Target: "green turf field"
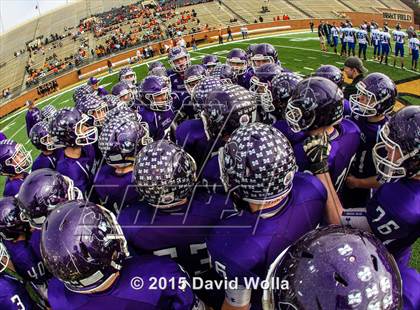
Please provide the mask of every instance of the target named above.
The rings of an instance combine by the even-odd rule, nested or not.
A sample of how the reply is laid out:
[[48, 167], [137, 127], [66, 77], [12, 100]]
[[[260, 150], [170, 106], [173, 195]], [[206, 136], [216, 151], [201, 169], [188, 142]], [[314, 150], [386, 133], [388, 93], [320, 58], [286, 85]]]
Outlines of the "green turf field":
[[[277, 48], [279, 57], [283, 66], [293, 71], [302, 75], [309, 75], [322, 64], [331, 64], [342, 68], [345, 58], [331, 52], [325, 53], [320, 51], [318, 38], [315, 33], [284, 33], [270, 36], [238, 41], [201, 48], [197, 51], [191, 53], [193, 63], [199, 63], [204, 55], [209, 54], [217, 54], [223, 63], [229, 50], [235, 47], [246, 49], [249, 44], [254, 43], [271, 43]], [[20, 110], [0, 119], [0, 129], [7, 137], [23, 144], [27, 149], [32, 150], [32, 157], [35, 158], [39, 152], [32, 147], [26, 133], [25, 116], [25, 110]], [[364, 64], [369, 70], [369, 72], [382, 72], [388, 75], [396, 82], [420, 78], [420, 74], [411, 70], [396, 68], [369, 60]], [[58, 108], [73, 105], [72, 97], [73, 89], [61, 91], [61, 92], [39, 102], [38, 108], [41, 108], [47, 104], [52, 104]], [[101, 81], [101, 84], [109, 91], [118, 78], [118, 73], [114, 71], [114, 74], [105, 76]], [[412, 262], [415, 267], [420, 271], [420, 242], [417, 242], [414, 248], [414, 254]], [[146, 64], [134, 65], [138, 80], [145, 76], [147, 72]], [[418, 97], [403, 95], [402, 98], [409, 104], [420, 104], [420, 100]], [[0, 176], [0, 196], [2, 195], [5, 178]], [[407, 51], [405, 59], [406, 66], [410, 67], [411, 59]], [[368, 47], [368, 59], [372, 59], [372, 53], [373, 49]], [[388, 62], [392, 63], [392, 56]], [[167, 65], [166, 59], [164, 62]]]

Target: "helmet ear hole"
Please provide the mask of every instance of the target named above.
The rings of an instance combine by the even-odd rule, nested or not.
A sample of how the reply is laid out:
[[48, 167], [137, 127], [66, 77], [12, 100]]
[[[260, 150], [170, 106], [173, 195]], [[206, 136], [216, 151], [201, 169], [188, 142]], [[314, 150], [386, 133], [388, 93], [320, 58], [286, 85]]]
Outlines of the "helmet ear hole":
[[371, 255], [372, 263], [375, 271], [378, 271], [378, 260], [376, 256]]
[[335, 272], [334, 274], [334, 278], [336, 281], [337, 282], [346, 287], [348, 286], [348, 283], [339, 273]]

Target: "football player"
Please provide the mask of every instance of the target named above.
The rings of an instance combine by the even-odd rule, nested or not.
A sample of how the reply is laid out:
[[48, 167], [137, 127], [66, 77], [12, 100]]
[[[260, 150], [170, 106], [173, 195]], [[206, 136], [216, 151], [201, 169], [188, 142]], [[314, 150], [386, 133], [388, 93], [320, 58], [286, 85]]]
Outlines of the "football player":
[[97, 141], [98, 133], [98, 129], [94, 126], [89, 126], [89, 116], [82, 114], [77, 108], [64, 108], [58, 111], [54, 119], [49, 123], [49, 131], [55, 146], [58, 148], [63, 148], [62, 156], [58, 157], [56, 170], [74, 181], [75, 186], [81, 190], [84, 194], [89, 194], [90, 188], [92, 181], [92, 177], [95, 173], [96, 166], [95, 155], [95, 150], [92, 144]]
[[31, 230], [29, 224], [21, 219], [21, 211], [19, 208], [19, 203], [15, 197], [5, 197], [0, 200], [0, 236], [14, 264], [17, 273], [22, 276], [25, 280], [30, 281], [41, 287], [46, 284], [46, 282], [50, 276], [46, 270], [41, 259], [34, 250], [31, 245]]
[[[225, 196], [217, 195], [208, 195], [199, 188], [194, 188], [197, 179], [195, 162], [193, 158], [178, 146], [169, 141], [161, 140], [145, 146], [137, 156], [135, 165], [134, 176], [137, 188], [144, 202], [123, 209], [118, 219], [126, 237], [129, 245], [139, 253], [148, 253], [160, 256], [167, 256], [174, 259], [185, 268], [190, 275], [204, 277], [209, 277], [210, 265], [205, 239], [211, 229], [225, 213], [224, 209], [232, 211], [232, 206]], [[210, 302], [211, 298], [207, 298], [206, 302]]]
[[[327, 132], [331, 145], [331, 154], [329, 158], [329, 163], [332, 180], [338, 191], [346, 177], [351, 163], [358, 149], [360, 141], [360, 129], [351, 121], [343, 118], [343, 93], [336, 84], [326, 78], [318, 77], [311, 77], [303, 80], [298, 84], [288, 103], [286, 111], [286, 119], [292, 131], [297, 132], [303, 132], [307, 135], [314, 135]], [[304, 151], [304, 141], [301, 141], [293, 146], [300, 171], [308, 170], [308, 166], [310, 162]]]
[[30, 100], [29, 100], [25, 103], [28, 108], [28, 110], [25, 117], [27, 134], [29, 137], [29, 133], [32, 127], [38, 122], [42, 120], [41, 112], [39, 108], [37, 108], [34, 101]]
[[275, 108], [273, 104], [272, 89], [272, 80], [278, 75], [282, 74], [282, 69], [280, 65], [272, 63], [268, 63], [260, 66], [255, 69], [254, 76], [251, 78], [249, 91], [254, 95], [257, 100], [258, 108], [258, 113], [261, 120], [263, 122], [271, 125], [273, 121], [269, 116], [269, 113], [273, 112]]
[[202, 63], [201, 63], [206, 69], [208, 75], [210, 75], [213, 69], [219, 64], [220, 64], [220, 60], [219, 60], [217, 55], [209, 54], [210, 55], [205, 55], [202, 59]]
[[19, 144], [14, 141], [9, 139], [5, 139], [0, 141], [0, 174], [7, 177], [4, 188], [3, 196], [14, 196], [18, 193], [19, 189], [22, 184], [24, 179], [27, 175], [27, 172], [30, 168], [32, 164], [32, 159], [30, 153], [25, 149], [23, 145]]
[[217, 149], [223, 146], [235, 129], [239, 127], [257, 121], [257, 106], [255, 98], [251, 92], [238, 85], [225, 85], [216, 89], [209, 94], [206, 100], [201, 116], [204, 126], [204, 130], [209, 144], [211, 145], [203, 167], [199, 174], [200, 179], [203, 185], [211, 192], [225, 193], [222, 185], [220, 177], [219, 160]]
[[278, 58], [278, 54], [276, 49], [271, 44], [265, 43], [258, 44], [253, 44], [249, 46], [247, 52], [249, 63], [255, 72], [257, 68], [267, 63], [280, 64]]
[[125, 81], [121, 81], [119, 82], [113, 86], [111, 91], [112, 95], [116, 96], [123, 102], [128, 106], [130, 107], [133, 105], [135, 98], [134, 91], [132, 87]]
[[224, 83], [231, 84], [236, 84], [236, 77], [235, 73], [230, 65], [226, 64], [219, 64], [213, 68], [210, 74], [210, 76], [214, 76], [220, 78]]
[[[145, 255], [129, 257], [127, 242], [119, 225], [114, 215], [103, 207], [80, 200], [60, 204], [48, 217], [42, 231], [41, 244], [41, 253], [47, 267], [55, 277], [49, 281], [48, 290], [48, 298], [52, 309], [80, 309], [91, 308], [118, 309], [122, 308], [129, 309], [202, 309], [198, 300], [193, 293], [188, 282], [187, 274], [181, 270], [177, 264], [166, 258]], [[175, 285], [167, 285], [154, 289], [153, 278], [160, 279], [172, 280]]]
[[380, 38], [380, 32], [376, 24], [372, 23], [371, 28], [371, 42], [374, 48], [373, 55], [373, 60], [380, 60], [381, 49]]
[[75, 104], [76, 104], [85, 97], [89, 95], [94, 95], [95, 92], [92, 86], [88, 84], [84, 85], [82, 85], [76, 88], [73, 94], [73, 100]]
[[[303, 236], [284, 252], [280, 254], [270, 267], [266, 279], [272, 284], [269, 289], [263, 291], [263, 310], [298, 309], [304, 310], [315, 309], [351, 309], [355, 308], [366, 309], [402, 309], [402, 295], [401, 278], [394, 259], [378, 239], [366, 232], [334, 225], [315, 230]], [[273, 287], [277, 281], [281, 283], [287, 281], [289, 288]]]
[[366, 203], [366, 209], [358, 209], [357, 212], [349, 211], [344, 211], [335, 191], [332, 186], [328, 168], [329, 143], [326, 135], [311, 137], [305, 142], [305, 151], [311, 161], [310, 169], [324, 185], [328, 192], [327, 210], [329, 223], [338, 223], [343, 222], [352, 226], [373, 232], [384, 244], [396, 260], [400, 269], [403, 281], [404, 304], [407, 309], [418, 309], [420, 305], [420, 296], [417, 291], [420, 284], [420, 274], [409, 266], [412, 245], [419, 237], [420, 216], [418, 210], [420, 203], [420, 176], [420, 147], [418, 142], [420, 138], [420, 106], [411, 106], [399, 110], [379, 132], [380, 142], [375, 145], [373, 149], [374, 162], [382, 184], [376, 191], [372, 198]]
[[87, 84], [91, 86], [92, 86], [93, 90], [94, 90], [94, 94], [102, 98], [109, 94], [107, 90], [99, 85], [100, 80], [94, 77], [90, 77], [88, 80]]
[[153, 140], [167, 139], [171, 137], [172, 126], [174, 126], [175, 113], [172, 106], [173, 100], [171, 94], [171, 90], [166, 80], [161, 77], [155, 76], [147, 76], [141, 83], [138, 90], [138, 98], [136, 104], [138, 111], [141, 116], [142, 120], [148, 124], [150, 136]]
[[8, 253], [6, 248], [0, 240], [0, 288], [1, 286], [0, 295], [0, 303], [3, 309], [7, 310], [22, 309], [47, 309], [46, 305], [42, 298], [32, 286], [31, 283], [27, 282], [17, 273]]
[[87, 95], [84, 97], [79, 99], [76, 103], [76, 107], [82, 114], [86, 114], [89, 118], [88, 122], [87, 122], [90, 126], [94, 126], [99, 128], [103, 125], [106, 115], [108, 111], [108, 105], [101, 97], [94, 95]]
[[100, 167], [94, 181], [94, 188], [102, 206], [117, 214], [125, 206], [141, 200], [133, 184], [132, 172], [133, 172], [135, 156], [143, 146], [151, 142], [149, 135], [147, 124], [139, 120], [134, 112], [129, 112], [129, 115], [121, 112], [118, 117], [106, 123], [99, 137], [98, 144], [100, 150], [105, 159], [106, 163]]
[[384, 26], [383, 30], [384, 31], [380, 32], [380, 38], [381, 50], [380, 63], [382, 63], [384, 61], [387, 66], [388, 64], [388, 57], [391, 47], [391, 42], [390, 44], [391, 37], [387, 26]]
[[184, 98], [184, 102], [181, 103], [181, 107], [179, 109], [181, 113], [186, 114], [182, 117], [190, 119], [194, 118], [195, 110], [192, 102], [192, 98], [193, 91], [195, 86], [198, 85], [201, 80], [205, 78], [207, 74], [205, 68], [201, 65], [190, 65], [186, 70], [184, 76], [184, 81], [185, 87], [189, 95]]
[[32, 171], [43, 168], [49, 168], [54, 169], [56, 168], [57, 156], [60, 156], [58, 152], [53, 152], [56, 148], [48, 132], [49, 128], [48, 124], [44, 121], [40, 121], [31, 128], [29, 135], [30, 139], [35, 148], [42, 151], [34, 161], [32, 167]]
[[41, 110], [41, 114], [42, 120], [43, 121], [47, 123], [48, 123], [53, 119], [55, 114], [57, 111], [57, 110], [53, 105], [49, 104], [48, 104]]
[[119, 106], [124, 105], [126, 104], [117, 97], [117, 96], [110, 94], [108, 95], [107, 95], [102, 98], [105, 103], [107, 104], [107, 108], [108, 112]]
[[250, 80], [253, 76], [253, 72], [252, 67], [248, 67], [248, 57], [245, 51], [239, 48], [234, 48], [227, 54], [226, 59], [226, 64], [231, 66], [236, 76], [235, 79], [237, 84], [249, 90], [250, 84]]
[[191, 64], [190, 54], [188, 52], [185, 48], [176, 46], [170, 49], [168, 55], [168, 61], [171, 67], [171, 70], [168, 70], [168, 75], [170, 80], [170, 84], [172, 94], [176, 97], [178, 102], [183, 103], [185, 98], [188, 97], [188, 93], [185, 87], [184, 79], [185, 79], [184, 75], [186, 70]]
[[176, 143], [195, 159], [198, 167], [201, 167], [205, 160], [211, 148], [206, 136], [202, 119], [200, 118], [200, 114], [203, 108], [206, 99], [209, 93], [225, 84], [219, 78], [213, 77], [204, 77], [195, 87], [192, 96], [192, 102], [196, 119], [185, 120], [178, 126], [177, 126], [175, 135], [176, 139]]
[[398, 57], [400, 58], [401, 68], [402, 70], [404, 66], [404, 49], [405, 37], [407, 37], [407, 34], [401, 30], [401, 28], [400, 24], [397, 24], [395, 29], [392, 34], [393, 35], [393, 39], [395, 42], [395, 54], [393, 66], [395, 67], [396, 66], [396, 62]]
[[321, 183], [313, 176], [303, 173], [297, 173], [297, 167], [292, 147], [284, 135], [273, 127], [259, 123], [252, 123], [238, 128], [219, 152], [221, 176], [224, 184], [238, 211], [234, 214], [221, 220], [213, 230], [207, 242], [213, 268], [221, 277], [229, 280], [238, 279], [240, 287], [236, 289], [228, 288], [225, 292], [224, 309], [250, 309], [261, 309], [261, 291], [243, 287], [245, 278], [264, 279], [268, 267], [283, 250], [300, 237], [317, 226], [322, 221], [326, 197], [326, 192]]
[[83, 199], [83, 193], [76, 187], [71, 179], [55, 171], [46, 168], [34, 171], [30, 174], [22, 185], [17, 196], [17, 200], [21, 213], [22, 220], [27, 221], [32, 228], [32, 232], [30, 242], [35, 253], [39, 259], [41, 259], [40, 250], [40, 230], [48, 215], [60, 202], [77, 199]]
[[362, 25], [359, 30], [358, 28], [356, 31], [356, 35], [359, 46], [358, 52], [358, 56], [360, 59], [362, 54], [365, 61], [367, 60], [366, 55], [367, 46], [369, 42], [369, 39], [368, 34], [366, 30], [362, 28]]
[[352, 113], [352, 121], [356, 123], [361, 131], [361, 138], [359, 148], [349, 174], [346, 180], [346, 188], [344, 191], [343, 201], [346, 207], [364, 207], [370, 196], [371, 189], [378, 187], [377, 174], [372, 155], [372, 150], [378, 141], [379, 132], [389, 119], [388, 114], [393, 111], [394, 106], [397, 95], [397, 88], [394, 82], [387, 76], [381, 73], [371, 73], [356, 85], [358, 92], [350, 96], [350, 101]]

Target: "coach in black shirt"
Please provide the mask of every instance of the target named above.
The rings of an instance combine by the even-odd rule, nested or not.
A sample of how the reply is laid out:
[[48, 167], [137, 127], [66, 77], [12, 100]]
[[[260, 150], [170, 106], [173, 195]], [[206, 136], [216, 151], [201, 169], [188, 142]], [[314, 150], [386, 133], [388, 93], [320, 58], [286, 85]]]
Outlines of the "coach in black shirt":
[[368, 70], [364, 67], [362, 62], [359, 58], [355, 57], [351, 57], [347, 58], [344, 64], [344, 71], [348, 78], [352, 80], [351, 84], [346, 85], [343, 90], [345, 99], [349, 100], [350, 95], [357, 93], [356, 84], [364, 78], [364, 74], [368, 72]]

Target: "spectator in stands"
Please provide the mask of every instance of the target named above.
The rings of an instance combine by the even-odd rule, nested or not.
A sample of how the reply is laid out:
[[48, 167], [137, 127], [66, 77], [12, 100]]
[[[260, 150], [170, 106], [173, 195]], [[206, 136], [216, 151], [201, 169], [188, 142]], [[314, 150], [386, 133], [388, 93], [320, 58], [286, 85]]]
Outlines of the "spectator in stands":
[[10, 88], [7, 88], [3, 90], [3, 95], [2, 93], [3, 98], [9, 99], [11, 96]]
[[344, 95], [345, 99], [349, 100], [350, 95], [357, 93], [356, 84], [364, 78], [364, 74], [368, 72], [368, 71], [363, 65], [363, 64], [362, 60], [357, 57], [352, 56], [347, 58], [344, 64], [344, 72], [347, 76], [348, 78], [352, 80], [351, 84], [345, 86], [344, 89]]
[[233, 41], [232, 31], [230, 27], [231, 26], [228, 26], [227, 31], [228, 35], [227, 40], [228, 42], [230, 38], [231, 41]]
[[322, 21], [320, 21], [320, 24], [318, 26], [318, 33], [320, 44], [321, 50], [324, 52], [328, 51], [327, 50], [325, 43], [325, 37], [324, 26], [324, 22]]
[[259, 22], [262, 23], [263, 22], [263, 18], [260, 14], [259, 18]]

